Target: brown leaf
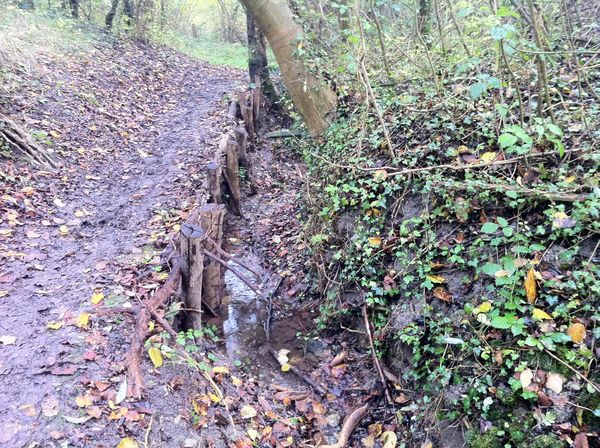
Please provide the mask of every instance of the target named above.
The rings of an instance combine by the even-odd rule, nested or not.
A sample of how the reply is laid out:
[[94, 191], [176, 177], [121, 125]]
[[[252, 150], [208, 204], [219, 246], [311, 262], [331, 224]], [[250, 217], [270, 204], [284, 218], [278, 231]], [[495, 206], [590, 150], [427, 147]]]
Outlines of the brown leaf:
[[574, 323], [568, 328], [567, 333], [571, 338], [574, 343], [579, 344], [583, 342], [585, 338], [586, 334], [586, 329], [584, 325], [580, 323]]
[[577, 448], [589, 448], [588, 438], [586, 433], [580, 432], [575, 438], [574, 443], [574, 447]]
[[536, 280], [535, 271], [533, 268], [530, 268], [527, 274], [525, 281], [525, 285], [526, 295], [528, 303], [532, 304], [536, 302], [537, 296], [537, 284]]
[[448, 292], [442, 287], [437, 287], [433, 289], [433, 293], [434, 297], [438, 298], [438, 299], [448, 303], [452, 301], [452, 295]]

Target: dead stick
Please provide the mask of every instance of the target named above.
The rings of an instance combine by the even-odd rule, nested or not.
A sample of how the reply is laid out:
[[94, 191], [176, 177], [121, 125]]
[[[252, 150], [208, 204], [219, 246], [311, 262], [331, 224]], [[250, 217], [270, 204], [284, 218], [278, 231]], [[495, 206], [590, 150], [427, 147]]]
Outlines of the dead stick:
[[230, 254], [220, 247], [218, 245], [213, 239], [208, 236], [205, 238], [212, 244], [214, 249], [221, 255], [226, 258], [244, 268], [255, 275], [256, 277], [260, 278], [263, 276], [258, 271], [253, 268], [248, 264], [241, 260], [233, 254]]
[[343, 425], [339, 435], [338, 440], [335, 444], [331, 445], [325, 445], [320, 448], [345, 448], [349, 441], [352, 434], [356, 428], [364, 418], [366, 416], [368, 409], [368, 405], [363, 405], [352, 412], [346, 420]]
[[[389, 405], [394, 403], [387, 387], [387, 381], [378, 359], [377, 356], [374, 344], [370, 326], [370, 322], [368, 316], [366, 302], [363, 305], [363, 316], [367, 334], [369, 341], [370, 346], [372, 353], [373, 361], [380, 377], [384, 390], [386, 399]], [[361, 295], [363, 295], [363, 302], [364, 300], [364, 296], [361, 291]]]
[[175, 291], [181, 278], [181, 267], [179, 263], [176, 263], [164, 284], [161, 288], [157, 290], [151, 298], [143, 302], [136, 315], [136, 323], [130, 349], [126, 357], [125, 362], [127, 369], [128, 396], [137, 399], [141, 398], [144, 387], [144, 383], [141, 368], [141, 364], [143, 353], [144, 343], [149, 333], [148, 326], [150, 315], [150, 310], [154, 310], [166, 302], [166, 301]]
[[260, 295], [260, 289], [246, 278], [236, 269], [232, 267], [225, 261], [220, 258], [216, 255], [211, 252], [204, 249], [203, 253], [210, 258], [219, 263], [224, 267], [230, 271], [239, 278], [252, 290], [257, 294]]
[[[316, 391], [320, 396], [324, 397], [328, 394], [322, 387], [302, 372], [296, 367], [290, 364], [288, 364], [290, 367], [289, 371], [293, 373], [299, 378]], [[279, 361], [277, 353], [272, 347], [268, 347], [269, 352], [277, 361], [281, 365], [282, 365]]]

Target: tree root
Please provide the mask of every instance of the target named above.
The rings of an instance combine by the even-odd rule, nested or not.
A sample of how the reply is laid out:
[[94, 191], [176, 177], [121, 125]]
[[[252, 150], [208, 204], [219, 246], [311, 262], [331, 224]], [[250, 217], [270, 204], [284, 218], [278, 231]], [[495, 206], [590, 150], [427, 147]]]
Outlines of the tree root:
[[367, 414], [368, 409], [368, 405], [363, 405], [352, 412], [346, 420], [343, 425], [339, 435], [338, 440], [335, 444], [331, 445], [324, 445], [320, 448], [345, 448], [347, 445], [353, 432]]
[[143, 356], [144, 343], [149, 335], [148, 324], [151, 316], [160, 306], [164, 305], [167, 300], [176, 290], [181, 278], [182, 272], [180, 264], [176, 263], [173, 267], [169, 276], [162, 287], [154, 293], [152, 297], [144, 302], [140, 306], [136, 315], [136, 323], [130, 349], [127, 355], [125, 362], [127, 369], [127, 383], [128, 387], [127, 396], [136, 399], [141, 399], [144, 386], [144, 382], [141, 367], [141, 363]]
[[36, 144], [27, 133], [27, 132], [14, 122], [6, 117], [0, 115], [0, 142], [5, 141], [11, 151], [20, 154], [24, 156], [33, 163], [47, 169], [53, 169], [57, 167], [55, 162], [47, 151]]

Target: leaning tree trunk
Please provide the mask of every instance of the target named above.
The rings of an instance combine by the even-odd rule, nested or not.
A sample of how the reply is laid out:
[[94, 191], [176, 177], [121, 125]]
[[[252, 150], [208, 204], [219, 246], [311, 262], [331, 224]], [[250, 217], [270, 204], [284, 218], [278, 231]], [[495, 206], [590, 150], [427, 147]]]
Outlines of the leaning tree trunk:
[[294, 104], [299, 111], [310, 133], [314, 136], [320, 135], [329, 125], [330, 115], [335, 108], [337, 101], [336, 95], [323, 79], [310, 71], [307, 63], [298, 54], [298, 50], [303, 42], [304, 37], [302, 28], [296, 21], [286, 0], [241, 0], [255, 19], [259, 27], [265, 35], [274, 53], [280, 68], [283, 80]]
[[250, 82], [260, 86], [263, 93], [272, 106], [278, 99], [275, 89], [271, 81], [268, 65], [267, 54], [264, 36], [260, 29], [256, 25], [254, 18], [250, 12], [246, 9], [247, 29], [248, 55], [248, 65]]
[[5, 144], [13, 153], [24, 156], [29, 160], [35, 164], [47, 168], [54, 168], [56, 165], [49, 153], [34, 142], [25, 130], [6, 117], [0, 115], [0, 148]]
[[106, 16], [105, 21], [106, 28], [109, 30], [112, 28], [113, 24], [114, 18], [116, 14], [118, 6], [118, 1], [120, 0], [112, 0], [111, 3], [111, 7], [109, 11]]

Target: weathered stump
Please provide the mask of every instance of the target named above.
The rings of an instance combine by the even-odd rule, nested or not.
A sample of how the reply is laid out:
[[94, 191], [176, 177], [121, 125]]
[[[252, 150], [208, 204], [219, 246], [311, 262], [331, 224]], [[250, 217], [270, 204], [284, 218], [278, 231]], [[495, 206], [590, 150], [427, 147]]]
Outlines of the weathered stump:
[[238, 215], [242, 217], [241, 200], [241, 194], [239, 178], [239, 163], [238, 146], [236, 142], [228, 140], [225, 150], [226, 163], [225, 170], [225, 177], [229, 191], [231, 209]]
[[205, 266], [204, 263], [204, 244], [207, 234], [200, 225], [189, 223], [184, 223], [181, 228], [180, 251], [183, 260], [182, 267], [182, 271], [181, 290], [185, 306], [186, 326], [188, 328], [198, 329], [202, 328], [202, 320], [203, 282]]
[[217, 162], [212, 161], [207, 164], [206, 168], [206, 172], [208, 195], [208, 202], [218, 204], [222, 204], [223, 202], [221, 187], [221, 168]]

